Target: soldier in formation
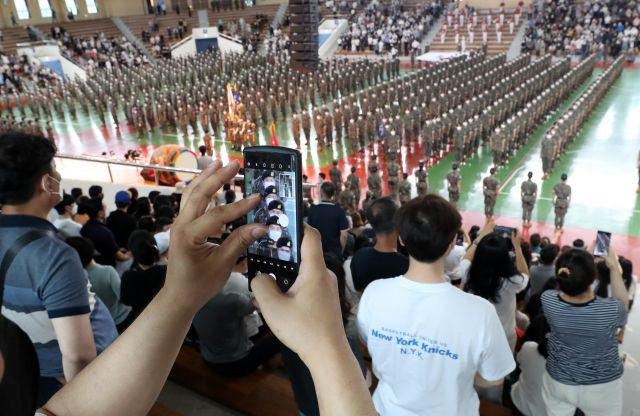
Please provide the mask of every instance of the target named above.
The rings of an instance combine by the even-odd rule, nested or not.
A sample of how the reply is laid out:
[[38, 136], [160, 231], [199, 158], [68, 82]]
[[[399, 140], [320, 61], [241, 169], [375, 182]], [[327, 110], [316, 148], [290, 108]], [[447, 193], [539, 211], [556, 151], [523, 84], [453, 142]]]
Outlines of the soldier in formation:
[[531, 226], [531, 222], [532, 212], [534, 208], [537, 197], [537, 184], [532, 181], [533, 172], [528, 172], [527, 177], [529, 178], [521, 183], [521, 196], [523, 211], [522, 217], [523, 221], [523, 227], [527, 228]]

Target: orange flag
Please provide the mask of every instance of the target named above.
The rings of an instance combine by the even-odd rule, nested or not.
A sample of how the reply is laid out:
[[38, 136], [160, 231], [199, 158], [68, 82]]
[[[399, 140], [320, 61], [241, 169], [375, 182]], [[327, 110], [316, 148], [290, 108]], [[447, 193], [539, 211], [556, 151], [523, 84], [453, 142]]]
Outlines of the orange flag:
[[271, 135], [270, 142], [271, 140], [271, 145], [275, 146], [279, 146], [279, 142], [276, 136], [276, 127], [275, 122], [272, 121], [270, 129]]

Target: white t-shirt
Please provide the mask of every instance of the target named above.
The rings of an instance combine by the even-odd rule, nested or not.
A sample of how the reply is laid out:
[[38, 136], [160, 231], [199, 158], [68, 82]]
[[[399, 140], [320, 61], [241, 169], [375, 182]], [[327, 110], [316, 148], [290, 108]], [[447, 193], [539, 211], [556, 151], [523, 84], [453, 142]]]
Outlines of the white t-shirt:
[[[516, 294], [525, 289], [529, 280], [528, 275], [517, 273], [509, 279], [503, 279], [502, 285], [499, 290], [499, 302], [493, 303], [510, 345], [512, 351], [514, 351], [517, 339], [515, 328], [516, 328]], [[462, 278], [463, 287], [468, 278], [468, 273], [471, 263], [468, 259], [463, 259], [460, 264], [457, 272]]]
[[463, 244], [462, 246], [458, 245], [455, 245], [449, 254], [445, 259], [445, 273], [450, 280], [456, 280], [461, 278], [455, 272], [463, 258], [466, 253], [467, 248], [467, 244]]
[[358, 334], [367, 347], [372, 359], [373, 371], [380, 380], [372, 399], [379, 414], [392, 416], [421, 415], [456, 416], [479, 415], [479, 400], [473, 386], [476, 371], [486, 380], [499, 380], [511, 372], [516, 366], [494, 307], [487, 301], [479, 297], [466, 293], [447, 283], [433, 284], [418, 283], [401, 276], [391, 279], [377, 280], [368, 285], [360, 301], [357, 317]]
[[545, 370], [546, 360], [538, 351], [538, 343], [531, 341], [527, 341], [523, 345], [520, 351], [517, 355], [517, 360], [520, 366], [521, 373], [517, 382], [512, 386], [511, 395], [511, 399], [518, 409], [524, 414], [528, 416], [547, 416], [546, 409], [542, 396], [542, 381]]
[[55, 220], [54, 219], [53, 224], [66, 238], [71, 237], [80, 237], [80, 232], [82, 225], [76, 222], [69, 218], [59, 218]]

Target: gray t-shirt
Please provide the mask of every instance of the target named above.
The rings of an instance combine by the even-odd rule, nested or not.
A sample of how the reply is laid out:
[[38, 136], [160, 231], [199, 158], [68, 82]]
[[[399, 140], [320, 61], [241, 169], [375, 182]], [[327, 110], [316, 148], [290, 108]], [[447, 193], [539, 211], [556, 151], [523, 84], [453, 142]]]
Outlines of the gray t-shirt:
[[104, 302], [108, 309], [116, 324], [122, 323], [127, 317], [132, 308], [120, 302], [120, 290], [121, 280], [116, 270], [111, 266], [107, 266], [96, 264], [90, 264], [87, 268], [88, 277], [93, 290], [100, 299]]
[[220, 293], [208, 301], [198, 312], [193, 320], [193, 324], [200, 338], [201, 344], [201, 354], [205, 361], [212, 363], [225, 363], [237, 361], [245, 357], [252, 348], [252, 344], [248, 337], [244, 317], [254, 311], [255, 307], [251, 301], [250, 294], [231, 291], [227, 285]]
[[531, 294], [536, 294], [541, 292], [545, 284], [551, 277], [555, 276], [555, 270], [553, 265], [549, 266], [543, 265], [539, 265], [537, 266], [533, 266], [530, 268]]

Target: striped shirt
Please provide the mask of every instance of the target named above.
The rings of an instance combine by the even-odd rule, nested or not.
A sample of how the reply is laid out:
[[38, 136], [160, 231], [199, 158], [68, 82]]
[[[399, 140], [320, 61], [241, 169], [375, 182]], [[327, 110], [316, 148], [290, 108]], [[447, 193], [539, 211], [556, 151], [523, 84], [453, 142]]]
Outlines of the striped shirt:
[[625, 325], [627, 318], [627, 311], [622, 302], [614, 298], [597, 298], [582, 304], [571, 304], [561, 299], [558, 290], [548, 290], [541, 295], [542, 309], [551, 329], [548, 345], [548, 356], [546, 368], [552, 378], [561, 383], [569, 385], [590, 385], [606, 383], [621, 378], [623, 371], [623, 365], [620, 359], [616, 337], [617, 329]]
[[[39, 359], [40, 373], [41, 377], [63, 377], [62, 357], [55, 331], [51, 319], [89, 314], [96, 346], [98, 352], [104, 350], [117, 336], [114, 322], [104, 304], [89, 289], [89, 284], [86, 272], [83, 268], [77, 253], [63, 241], [56, 238], [44, 237], [30, 243], [19, 252], [7, 272], [1, 314], [16, 324], [29, 336], [35, 347]], [[56, 232], [55, 227], [48, 221], [40, 218], [20, 215], [0, 215], [0, 260], [19, 237], [29, 230], [34, 229]]]

